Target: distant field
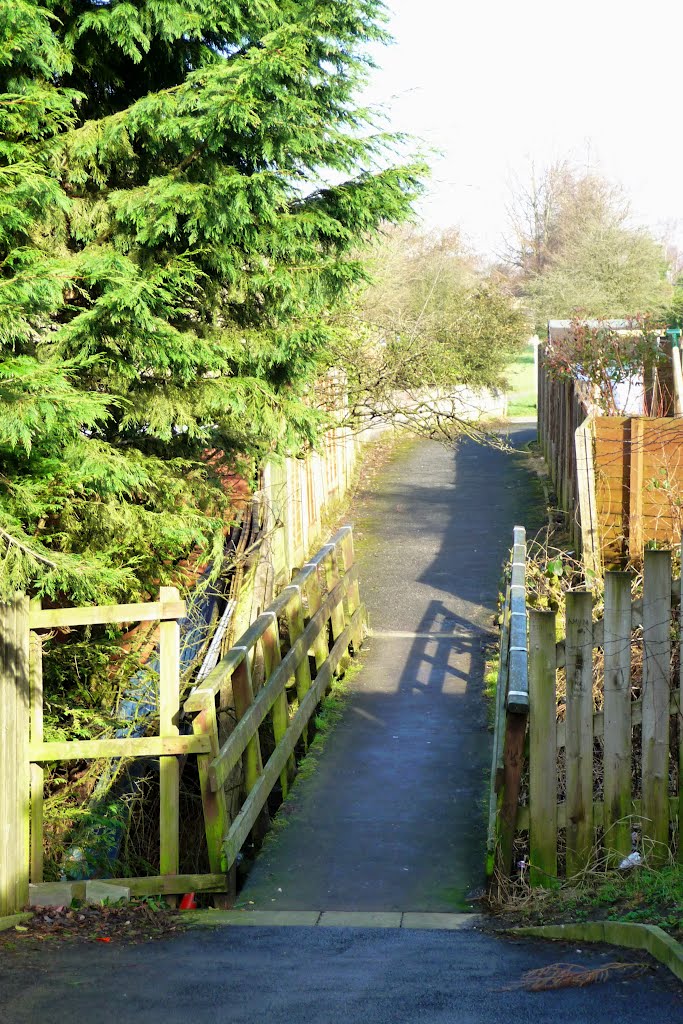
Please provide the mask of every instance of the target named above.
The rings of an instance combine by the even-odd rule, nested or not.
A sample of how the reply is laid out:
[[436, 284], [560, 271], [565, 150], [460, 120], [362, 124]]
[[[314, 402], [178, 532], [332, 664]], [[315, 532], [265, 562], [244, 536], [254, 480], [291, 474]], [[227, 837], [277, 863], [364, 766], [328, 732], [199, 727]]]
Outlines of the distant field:
[[534, 355], [532, 347], [528, 346], [509, 366], [506, 372], [508, 384], [508, 416], [537, 416], [534, 365]]

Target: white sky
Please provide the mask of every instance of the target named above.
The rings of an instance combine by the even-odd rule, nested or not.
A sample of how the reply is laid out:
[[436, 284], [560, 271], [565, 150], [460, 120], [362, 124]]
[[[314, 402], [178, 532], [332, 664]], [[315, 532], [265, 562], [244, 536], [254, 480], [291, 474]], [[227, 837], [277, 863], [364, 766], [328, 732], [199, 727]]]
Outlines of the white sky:
[[492, 256], [502, 249], [508, 182], [516, 174], [526, 180], [532, 158], [538, 167], [556, 158], [570, 157], [578, 166], [589, 166], [622, 185], [631, 199], [634, 219], [663, 235], [666, 223], [674, 222], [677, 242], [683, 248], [683, 0], [462, 0], [385, 0], [392, 14], [390, 28], [396, 43], [375, 53], [380, 65], [364, 98], [385, 107], [393, 129], [411, 133], [444, 154], [432, 160], [433, 176], [420, 210], [429, 226], [460, 226], [476, 248]]

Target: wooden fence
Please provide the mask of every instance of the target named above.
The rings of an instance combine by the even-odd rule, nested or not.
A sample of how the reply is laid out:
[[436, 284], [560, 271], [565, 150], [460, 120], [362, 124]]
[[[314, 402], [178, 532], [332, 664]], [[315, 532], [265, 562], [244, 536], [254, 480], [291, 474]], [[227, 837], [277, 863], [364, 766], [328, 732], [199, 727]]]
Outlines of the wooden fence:
[[614, 567], [638, 560], [645, 545], [652, 542], [662, 545], [675, 545], [680, 542], [683, 517], [683, 420], [673, 418], [598, 416], [581, 381], [553, 378], [545, 367], [543, 348], [539, 345], [538, 398], [538, 433], [560, 508], [567, 513], [572, 542], [581, 553], [586, 567], [600, 573], [603, 565]]
[[261, 496], [265, 504], [266, 522], [272, 534], [270, 559], [272, 563], [276, 583], [287, 581], [304, 562], [307, 555], [321, 539], [325, 524], [325, 518], [351, 487], [363, 445], [378, 439], [388, 428], [388, 423], [379, 423], [354, 429], [340, 426], [328, 432], [318, 450], [309, 452], [302, 457], [266, 461], [261, 474]]
[[[267, 799], [279, 778], [285, 795], [296, 768], [297, 744], [326, 689], [361, 643], [364, 619], [350, 527], [345, 527], [315, 556], [189, 696], [184, 709], [192, 718], [190, 735], [180, 735], [179, 652], [178, 620], [186, 611], [174, 588], [162, 588], [158, 603], [93, 608], [41, 609], [21, 594], [0, 609], [0, 916], [16, 912], [28, 903], [29, 881], [38, 885], [43, 881], [43, 764], [55, 761], [96, 758], [160, 757], [160, 876], [118, 880], [137, 895], [193, 891], [230, 892], [228, 873], [249, 833], [262, 834], [267, 816]], [[160, 621], [159, 735], [51, 742], [44, 742], [41, 633], [51, 629], [133, 621]], [[196, 755], [201, 788], [205, 831], [211, 871], [204, 875], [179, 875], [179, 757]], [[232, 821], [225, 789], [226, 780], [244, 789], [244, 803]], [[260, 732], [269, 718], [275, 747], [265, 759]], [[224, 722], [234, 720], [225, 713], [232, 709], [238, 725], [228, 734]], [[290, 690], [299, 702], [295, 713], [290, 709]]]
[[[620, 572], [605, 573], [604, 616], [593, 622], [593, 595], [587, 591], [566, 594], [565, 640], [557, 641], [555, 612], [529, 610], [529, 725], [527, 762], [521, 766], [520, 802], [514, 825], [518, 858], [528, 854], [531, 885], [542, 885], [561, 874], [571, 877], [586, 868], [598, 854], [614, 865], [631, 852], [634, 831], [643, 860], [654, 867], [665, 862], [678, 839], [678, 858], [683, 859], [679, 830], [683, 815], [683, 718], [683, 672], [681, 666], [681, 578], [672, 579], [671, 551], [646, 550], [642, 599], [631, 600], [632, 575]], [[511, 862], [499, 855], [505, 873]]]

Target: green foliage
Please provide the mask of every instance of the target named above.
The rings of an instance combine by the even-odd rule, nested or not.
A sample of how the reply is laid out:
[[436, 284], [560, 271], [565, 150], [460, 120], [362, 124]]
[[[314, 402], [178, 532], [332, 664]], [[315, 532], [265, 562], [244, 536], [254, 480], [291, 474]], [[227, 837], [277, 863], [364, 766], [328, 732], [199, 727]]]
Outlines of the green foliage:
[[316, 435], [320, 419], [308, 399], [313, 382], [327, 364], [332, 314], [364, 273], [354, 250], [382, 222], [404, 219], [419, 185], [422, 165], [386, 166], [387, 142], [353, 100], [368, 65], [364, 45], [382, 37], [382, 6], [375, 0], [189, 0], [98, 3], [17, 0], [0, 4], [0, 492], [1, 595], [17, 588], [76, 603], [138, 597], [173, 578], [174, 565], [194, 547], [207, 551], [229, 512], [220, 471], [238, 464], [246, 470], [267, 451], [299, 446]]
[[545, 364], [549, 373], [559, 379], [576, 380], [578, 376], [586, 387], [588, 394], [597, 401], [606, 415], [619, 415], [620, 409], [616, 393], [617, 387], [635, 376], [643, 376], [666, 361], [667, 357], [659, 342], [661, 327], [643, 318], [635, 317], [628, 320], [628, 331], [615, 329], [607, 322], [574, 319], [565, 337], [548, 342], [545, 352]]
[[[357, 409], [385, 415], [393, 410], [409, 417], [407, 397], [416, 399], [427, 390], [448, 394], [461, 385], [477, 390], [503, 387], [505, 370], [513, 355], [518, 353], [527, 333], [527, 322], [502, 280], [482, 268], [455, 231], [427, 235], [412, 228], [389, 231], [367, 251], [367, 267], [372, 279], [360, 297], [360, 313], [353, 306], [346, 331], [341, 331], [337, 343], [338, 360], [347, 372], [352, 403]], [[420, 409], [418, 400], [415, 420], [419, 422]]]
[[567, 160], [560, 160], [538, 173], [532, 165], [529, 183], [519, 183], [514, 187], [510, 205], [511, 238], [508, 245], [507, 262], [512, 266], [515, 285], [531, 311], [537, 332], [544, 334], [548, 319], [580, 316], [599, 319], [628, 318], [635, 315], [660, 316], [670, 302], [671, 287], [667, 280], [667, 261], [664, 249], [647, 231], [633, 226], [630, 220], [628, 204], [622, 191], [597, 173], [573, 168]]

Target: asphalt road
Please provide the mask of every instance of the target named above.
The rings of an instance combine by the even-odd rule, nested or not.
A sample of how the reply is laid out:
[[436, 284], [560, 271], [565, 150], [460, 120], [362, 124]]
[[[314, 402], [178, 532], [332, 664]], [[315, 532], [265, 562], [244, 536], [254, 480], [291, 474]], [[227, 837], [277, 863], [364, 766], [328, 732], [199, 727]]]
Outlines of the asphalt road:
[[45, 952], [27, 964], [5, 954], [0, 965], [0, 1018], [4, 1024], [384, 1024], [494, 1024], [504, 1021], [528, 1024], [675, 1024], [683, 1023], [683, 1002], [664, 968], [646, 978], [540, 993], [515, 990], [523, 971], [562, 960], [598, 967], [624, 955], [621, 951], [578, 952], [574, 947], [514, 943], [471, 932], [392, 931], [321, 928], [237, 928], [198, 932], [154, 944], [121, 948], [99, 945]]

